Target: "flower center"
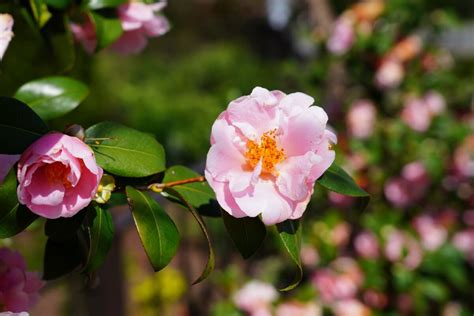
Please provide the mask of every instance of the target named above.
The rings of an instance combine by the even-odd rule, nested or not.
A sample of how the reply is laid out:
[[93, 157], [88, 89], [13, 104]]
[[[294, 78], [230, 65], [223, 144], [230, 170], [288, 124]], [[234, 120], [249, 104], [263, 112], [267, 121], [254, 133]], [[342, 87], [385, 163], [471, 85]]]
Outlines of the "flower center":
[[47, 178], [50, 183], [59, 183], [63, 184], [66, 188], [70, 188], [71, 187], [71, 183], [70, 182], [67, 178], [69, 172], [69, 168], [65, 167], [62, 163], [58, 162], [54, 162], [56, 163], [49, 164], [45, 166], [45, 173]]
[[284, 152], [284, 148], [278, 148], [276, 138], [276, 130], [272, 130], [265, 133], [261, 136], [259, 144], [252, 140], [247, 140], [247, 150], [245, 154], [246, 159], [248, 164], [253, 170], [261, 160], [262, 163], [262, 173], [275, 174], [275, 166], [286, 158]]

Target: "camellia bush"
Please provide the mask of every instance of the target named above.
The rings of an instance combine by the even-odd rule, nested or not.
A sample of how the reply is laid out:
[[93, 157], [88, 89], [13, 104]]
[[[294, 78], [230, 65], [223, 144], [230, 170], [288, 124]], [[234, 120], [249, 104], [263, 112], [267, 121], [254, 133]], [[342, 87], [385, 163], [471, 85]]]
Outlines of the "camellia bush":
[[[313, 104], [315, 99], [303, 93], [285, 93], [257, 87], [247, 95], [232, 101], [212, 126], [211, 138], [204, 176], [184, 166], [167, 166], [165, 148], [151, 135], [114, 122], [101, 122], [89, 127], [82, 127], [79, 121], [59, 131], [51, 130], [46, 122], [62, 116], [76, 108], [88, 94], [88, 86], [63, 74], [74, 60], [74, 45], [80, 45], [89, 55], [106, 48], [122, 54], [135, 54], [143, 50], [149, 38], [160, 36], [169, 30], [168, 20], [160, 13], [165, 6], [164, 2], [109, 0], [42, 0], [38, 1], [13, 1], [0, 7], [0, 56], [5, 67], [2, 76], [9, 87], [17, 86], [13, 93], [0, 97], [0, 156], [1, 160], [0, 211], [0, 238], [11, 238], [27, 228], [34, 222], [44, 218], [44, 234], [46, 238], [42, 279], [47, 282], [75, 271], [91, 278], [103, 263], [114, 239], [113, 206], [128, 204], [144, 249], [154, 270], [159, 271], [168, 265], [179, 248], [180, 234], [172, 219], [154, 197], [154, 192], [185, 208], [198, 223], [208, 244], [208, 261], [194, 283], [204, 281], [214, 268], [215, 255], [203, 216], [221, 216], [225, 227], [239, 252], [246, 258], [254, 254], [265, 238], [267, 226], [275, 225], [279, 238], [296, 266], [295, 280], [281, 290], [291, 290], [301, 281], [303, 270], [300, 256], [301, 246], [301, 219], [311, 198], [316, 183], [330, 191], [357, 199], [361, 210], [367, 205], [369, 195], [335, 162], [336, 133], [327, 127], [328, 116], [322, 108]], [[12, 277], [27, 268], [19, 255], [4, 248], [0, 253], [0, 281], [0, 311], [26, 312], [36, 299], [36, 293], [43, 283], [33, 275], [22, 273], [22, 277]], [[41, 50], [56, 58], [48, 58], [46, 63], [53, 62], [63, 75], [43, 76], [21, 83], [8, 65], [27, 64], [35, 58], [27, 52], [16, 53], [29, 39], [30, 35], [42, 43]], [[16, 33], [16, 25], [22, 25], [21, 31]]]

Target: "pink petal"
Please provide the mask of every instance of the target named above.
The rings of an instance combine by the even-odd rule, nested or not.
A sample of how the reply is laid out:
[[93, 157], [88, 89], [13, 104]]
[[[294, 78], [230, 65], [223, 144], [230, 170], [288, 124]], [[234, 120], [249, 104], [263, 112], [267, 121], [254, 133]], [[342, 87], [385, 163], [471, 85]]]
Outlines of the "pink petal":
[[314, 98], [303, 93], [298, 92], [294, 93], [288, 95], [281, 100], [279, 106], [288, 117], [292, 117], [300, 114], [314, 103]]
[[123, 55], [137, 54], [144, 50], [148, 42], [143, 30], [139, 28], [138, 30], [128, 31], [124, 32], [120, 38], [114, 43], [110, 47], [116, 52]]
[[155, 37], [160, 36], [166, 33], [170, 28], [169, 22], [168, 21], [165, 17], [161, 16], [155, 16], [154, 18], [149, 21], [148, 21], [143, 24], [143, 28], [147, 36], [151, 37]]
[[220, 182], [213, 179], [209, 172], [205, 171], [205, 176], [208, 183], [214, 191], [216, 195], [216, 199], [221, 207], [232, 216], [238, 218], [247, 217], [247, 214], [242, 211], [238, 205], [237, 205], [233, 196], [229, 189], [229, 186], [227, 182]]

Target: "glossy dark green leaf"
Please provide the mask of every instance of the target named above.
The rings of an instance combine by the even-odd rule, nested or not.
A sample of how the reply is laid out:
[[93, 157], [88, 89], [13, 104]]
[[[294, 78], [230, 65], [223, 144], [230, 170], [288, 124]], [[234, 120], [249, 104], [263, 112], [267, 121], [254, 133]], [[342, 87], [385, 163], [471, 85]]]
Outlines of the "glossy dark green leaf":
[[129, 0], [89, 0], [87, 3], [88, 8], [95, 10], [109, 7], [116, 7], [122, 4], [127, 2]]
[[324, 173], [322, 177], [317, 180], [317, 183], [329, 190], [335, 192], [360, 199], [360, 207], [362, 210], [366, 208], [368, 204], [370, 199], [370, 195], [356, 184], [352, 177], [346, 173], [343, 169], [334, 163], [333, 163], [329, 169]]
[[48, 5], [56, 9], [65, 9], [71, 4], [72, 0], [46, 0], [47, 5]]
[[84, 240], [80, 240], [76, 234], [74, 238], [64, 241], [59, 241], [49, 238], [46, 244], [44, 256], [43, 273], [43, 280], [52, 280], [63, 276], [73, 271], [83, 264], [85, 259], [85, 249], [87, 245]]
[[28, 227], [38, 216], [30, 211], [25, 206], [18, 203], [16, 187], [17, 189], [17, 184], [15, 171], [12, 169], [0, 185], [0, 238], [9, 238], [19, 233]]
[[87, 274], [96, 270], [103, 264], [112, 245], [114, 233], [114, 228], [110, 212], [97, 206], [89, 206], [86, 220], [87, 224], [87, 231], [89, 234], [89, 239], [90, 241], [88, 257], [83, 271]]
[[288, 291], [296, 287], [300, 282], [302, 278], [303, 273], [300, 256], [301, 246], [301, 226], [298, 220], [288, 220], [277, 225], [277, 230], [281, 241], [293, 261], [297, 267], [297, 273], [292, 283], [286, 287], [280, 290], [283, 291]]
[[171, 187], [170, 188], [166, 188], [166, 192], [175, 196], [179, 198], [181, 201], [189, 210], [198, 223], [207, 241], [208, 245], [208, 260], [200, 276], [193, 283], [193, 285], [199, 283], [207, 278], [214, 269], [215, 263], [215, 257], [209, 233], [208, 233], [206, 225], [204, 221], [200, 215], [194, 207], [177, 191]]
[[76, 238], [77, 234], [80, 229], [85, 217], [87, 213], [87, 209], [82, 210], [72, 217], [67, 218], [47, 219], [45, 226], [45, 235], [51, 239], [58, 241], [63, 241], [72, 239]]
[[48, 130], [45, 124], [42, 120], [32, 109], [22, 102], [12, 98], [4, 97], [0, 97], [0, 109], [1, 113], [0, 118], [0, 154], [20, 154], [32, 143], [48, 131]]
[[25, 103], [33, 109], [42, 119], [46, 120], [59, 117], [73, 110], [85, 99], [89, 92], [87, 87], [82, 83], [76, 80], [66, 77], [48, 77], [36, 80], [27, 83], [20, 87], [14, 97]]
[[[210, 216], [220, 216], [219, 206], [216, 200], [214, 192], [210, 187], [207, 182], [203, 181], [204, 182], [198, 182], [176, 185], [172, 187], [183, 196], [201, 215]], [[165, 183], [173, 182], [187, 179], [199, 177], [200, 175], [194, 171], [186, 167], [177, 165], [171, 167], [166, 170], [162, 182]], [[181, 203], [178, 197], [167, 195], [164, 196], [171, 200], [171, 201]]]
[[97, 45], [96, 50], [98, 51], [102, 49], [107, 47], [116, 41], [122, 35], [123, 31], [120, 21], [117, 16], [107, 16], [100, 14], [96, 12], [91, 12], [90, 16], [95, 26], [96, 31]]
[[178, 248], [180, 238], [179, 233], [173, 221], [157, 202], [146, 193], [137, 190], [127, 185], [126, 191], [129, 201], [130, 208], [141, 240], [150, 261], [155, 271], [163, 269], [173, 258]]
[[119, 124], [110, 122], [104, 122], [93, 126], [86, 130], [86, 141], [93, 149], [96, 155], [96, 159], [99, 165], [112, 174], [127, 177], [146, 177], [160, 172], [165, 169], [165, 155], [163, 147], [156, 140], [153, 136]]
[[266, 227], [260, 219], [259, 217], [249, 217], [237, 218], [233, 217], [225, 211], [221, 210], [222, 216], [226, 229], [238, 250], [245, 259], [247, 259], [255, 253], [264, 241], [266, 234]]

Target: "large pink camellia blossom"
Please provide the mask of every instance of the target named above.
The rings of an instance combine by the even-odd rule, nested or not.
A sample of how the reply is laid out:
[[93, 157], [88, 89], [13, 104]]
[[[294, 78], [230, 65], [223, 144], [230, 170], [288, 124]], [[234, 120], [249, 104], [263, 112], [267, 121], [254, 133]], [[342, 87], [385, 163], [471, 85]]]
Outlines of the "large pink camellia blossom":
[[38, 298], [38, 291], [43, 287], [43, 283], [37, 274], [33, 272], [26, 271], [26, 264], [22, 256], [17, 252], [12, 251], [7, 248], [0, 248], [0, 312], [9, 312], [18, 313], [28, 311], [36, 302]]
[[228, 107], [213, 124], [211, 136], [211, 147], [207, 156], [205, 175], [208, 182], [215, 192], [218, 201], [224, 210], [234, 217], [255, 217], [261, 214], [264, 224], [269, 225], [282, 222], [288, 219], [296, 219], [302, 216], [311, 197], [315, 181], [327, 170], [334, 160], [335, 154], [330, 145], [336, 142], [336, 136], [326, 128], [327, 115], [321, 107], [313, 106], [314, 98], [302, 93], [294, 93], [287, 95], [279, 91], [271, 91], [257, 86], [250, 95], [241, 97], [231, 102]]
[[28, 147], [22, 155], [19, 162], [17, 175], [19, 183], [18, 194], [19, 202], [26, 205], [32, 212], [47, 218], [70, 217], [88, 205], [96, 193], [103, 171], [96, 163], [92, 150], [84, 143], [80, 139], [59, 133], [52, 133], [44, 136]]
[[0, 14], [0, 59], [1, 61], [3, 57], [13, 36], [13, 32], [12, 32], [14, 21], [13, 17], [9, 14]]

